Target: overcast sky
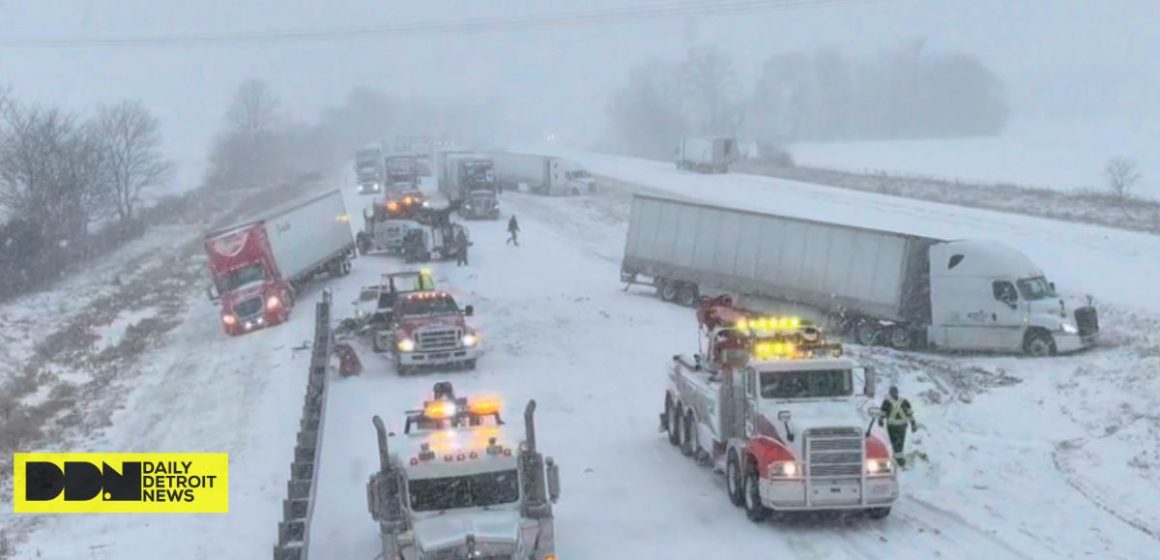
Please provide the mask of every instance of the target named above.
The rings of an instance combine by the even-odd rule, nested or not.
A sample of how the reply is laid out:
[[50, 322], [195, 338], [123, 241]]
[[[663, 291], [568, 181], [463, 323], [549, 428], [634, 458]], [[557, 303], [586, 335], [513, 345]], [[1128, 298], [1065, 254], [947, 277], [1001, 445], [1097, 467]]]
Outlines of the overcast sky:
[[[975, 54], [998, 72], [1008, 86], [1017, 116], [1045, 118], [1131, 118], [1160, 110], [1160, 2], [1152, 0], [886, 0], [881, 2], [822, 5], [730, 15], [582, 27], [558, 27], [462, 36], [433, 34], [292, 44], [118, 48], [37, 49], [0, 46], [0, 84], [10, 85], [17, 97], [87, 110], [97, 103], [139, 97], [162, 119], [168, 146], [179, 161], [192, 165], [201, 160], [234, 86], [247, 75], [266, 78], [296, 115], [311, 117], [322, 107], [337, 102], [354, 85], [365, 85], [398, 94], [503, 96], [516, 109], [511, 118], [588, 137], [601, 132], [604, 102], [632, 65], [652, 55], [676, 59], [690, 43], [716, 43], [735, 55], [740, 76], [748, 83], [769, 53], [829, 45], [850, 53], [879, 51], [922, 36], [932, 50], [954, 50]], [[659, 0], [632, 1], [388, 0], [0, 0], [0, 38], [121, 36], [139, 34], [245, 31], [438, 21], [648, 4]]]

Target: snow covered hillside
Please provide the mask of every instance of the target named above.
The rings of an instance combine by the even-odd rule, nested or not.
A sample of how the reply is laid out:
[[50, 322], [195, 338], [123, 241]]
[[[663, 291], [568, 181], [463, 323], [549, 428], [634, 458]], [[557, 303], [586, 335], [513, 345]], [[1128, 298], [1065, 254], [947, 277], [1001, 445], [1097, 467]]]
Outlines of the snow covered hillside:
[[1009, 183], [1024, 186], [1065, 190], [1086, 189], [1102, 191], [1107, 187], [1102, 171], [1107, 160], [1113, 157], [1124, 157], [1136, 161], [1144, 176], [1138, 188], [1138, 194], [1151, 197], [1160, 196], [1160, 181], [1155, 180], [1160, 170], [1160, 162], [1155, 139], [1160, 136], [1160, 118], [1129, 121], [1116, 120], [1078, 121], [1062, 124], [1014, 123], [1002, 137], [936, 140], [796, 143], [788, 147], [798, 164], [858, 172], [885, 172], [892, 175], [919, 176], [968, 182]]
[[[742, 175], [702, 176], [676, 172], [668, 165], [615, 157], [572, 154], [594, 172], [618, 179], [616, 189], [642, 188], [758, 210], [950, 237], [990, 237], [1014, 244], [1035, 259], [1062, 289], [1091, 292], [1100, 304], [1107, 345], [1086, 354], [1040, 360], [1006, 357], [947, 356], [853, 347], [850, 355], [868, 362], [914, 401], [923, 428], [911, 443], [930, 457], [902, 475], [903, 498], [886, 520], [813, 516], [755, 525], [728, 502], [721, 476], [682, 457], [657, 430], [667, 360], [675, 353], [696, 350], [697, 334], [693, 311], [663, 303], [641, 288], [625, 292], [617, 281], [629, 197], [617, 189], [592, 197], [552, 199], [505, 192], [502, 208], [520, 219], [522, 247], [506, 246], [503, 222], [469, 222], [474, 243], [470, 266], [433, 265], [438, 283], [477, 308], [472, 323], [481, 330], [486, 352], [475, 371], [398, 376], [386, 360], [358, 346], [366, 370], [360, 377], [331, 379], [311, 541], [313, 558], [374, 558], [378, 531], [367, 511], [365, 485], [377, 462], [371, 415], [380, 414], [393, 429], [439, 380], [453, 380], [461, 394], [476, 391], [501, 393], [509, 410], [519, 410], [529, 397], [537, 399], [540, 447], [560, 463], [563, 493], [556, 510], [557, 549], [562, 559], [765, 557], [776, 551], [801, 559], [931, 558], [962, 559], [1146, 558], [1154, 555], [1160, 530], [1160, 511], [1149, 493], [1128, 489], [1157, 487], [1160, 440], [1155, 419], [1160, 406], [1160, 305], [1151, 293], [1160, 238]], [[96, 448], [128, 450], [228, 451], [231, 455], [231, 513], [223, 516], [69, 516], [48, 519], [20, 550], [19, 558], [267, 558], [275, 537], [309, 356], [294, 349], [310, 339], [317, 288], [308, 292], [289, 324], [232, 339], [219, 329], [216, 308], [208, 303], [194, 305], [165, 348], [154, 352], [150, 374]], [[394, 258], [371, 256], [356, 260], [354, 274], [326, 284], [333, 290], [336, 320], [348, 313], [359, 288], [404, 265]], [[347, 208], [353, 216], [370, 198], [347, 193]]]

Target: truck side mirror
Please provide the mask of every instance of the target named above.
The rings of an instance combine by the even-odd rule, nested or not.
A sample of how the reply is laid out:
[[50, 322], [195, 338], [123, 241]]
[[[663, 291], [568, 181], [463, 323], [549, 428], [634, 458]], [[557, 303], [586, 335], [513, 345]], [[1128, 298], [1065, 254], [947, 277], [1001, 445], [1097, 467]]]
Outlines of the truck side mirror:
[[556, 503], [560, 495], [560, 482], [558, 464], [549, 456], [546, 460], [548, 493], [551, 503]]
[[867, 413], [871, 418], [875, 419], [882, 418], [884, 414], [883, 410], [877, 405], [871, 405], [867, 407]]
[[1052, 294], [1056, 294], [1056, 287], [1054, 283], [1055, 282], [1049, 282], [1048, 286]]
[[216, 302], [220, 300], [220, 295], [217, 290], [216, 285], [211, 284], [206, 287], [206, 292], [207, 296], [210, 301]]
[[471, 305], [467, 305], [464, 310], [465, 316], [471, 317], [474, 313], [474, 307]]
[[783, 410], [778, 412], [778, 416], [777, 417], [779, 421], [784, 423], [788, 422], [791, 418], [791, 412], [788, 410]]
[[873, 398], [876, 392], [876, 370], [872, 367], [866, 367], [864, 370], [864, 387], [863, 394], [868, 397]]

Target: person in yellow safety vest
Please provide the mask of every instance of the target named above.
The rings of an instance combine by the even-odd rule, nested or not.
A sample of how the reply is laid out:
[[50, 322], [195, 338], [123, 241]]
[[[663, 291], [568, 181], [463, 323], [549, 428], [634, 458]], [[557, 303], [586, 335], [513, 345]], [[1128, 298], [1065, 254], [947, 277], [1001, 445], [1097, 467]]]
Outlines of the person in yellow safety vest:
[[911, 405], [907, 399], [900, 399], [897, 386], [890, 386], [888, 396], [881, 405], [883, 416], [878, 419], [879, 427], [885, 422], [890, 441], [893, 449], [893, 456], [896, 462], [900, 467], [905, 466], [905, 459], [903, 455], [905, 437], [908, 423], [912, 431], [917, 431], [917, 426]]

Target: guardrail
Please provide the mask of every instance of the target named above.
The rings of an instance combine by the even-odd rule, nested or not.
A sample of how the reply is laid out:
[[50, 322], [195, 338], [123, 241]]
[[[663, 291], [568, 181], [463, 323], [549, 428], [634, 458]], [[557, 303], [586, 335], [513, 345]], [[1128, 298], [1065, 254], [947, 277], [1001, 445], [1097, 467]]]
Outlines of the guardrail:
[[307, 387], [287, 490], [287, 498], [283, 500], [283, 514], [277, 530], [278, 536], [273, 552], [273, 560], [307, 560], [310, 524], [315, 501], [315, 492], [321, 446], [322, 425], [325, 412], [327, 370], [333, 344], [333, 336], [330, 325], [331, 292], [326, 290], [316, 308], [316, 324]]

